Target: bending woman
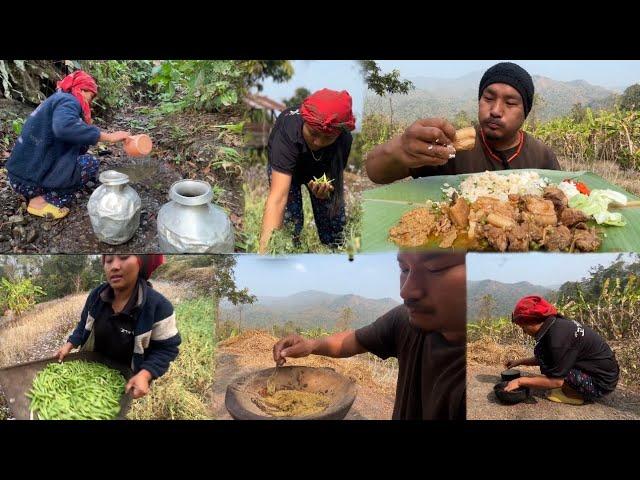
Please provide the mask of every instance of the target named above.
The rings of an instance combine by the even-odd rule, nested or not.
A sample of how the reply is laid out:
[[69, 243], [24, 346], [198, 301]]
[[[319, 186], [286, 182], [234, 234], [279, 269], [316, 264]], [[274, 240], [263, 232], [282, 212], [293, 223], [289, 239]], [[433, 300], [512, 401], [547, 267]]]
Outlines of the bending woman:
[[[304, 222], [303, 214], [302, 185], [309, 189], [315, 222], [320, 240], [325, 245], [335, 248], [343, 242], [343, 231], [346, 221], [343, 188], [343, 172], [346, 167], [353, 139], [350, 132], [355, 129], [355, 118], [352, 112], [352, 98], [346, 91], [339, 92], [323, 88], [306, 98], [299, 107], [286, 109], [279, 115], [271, 133], [268, 144], [268, 172], [270, 188], [263, 216], [259, 249], [260, 254], [266, 253], [273, 230], [278, 229], [284, 224], [293, 225], [294, 241], [298, 243]], [[314, 181], [324, 175], [329, 178], [329, 183]]]

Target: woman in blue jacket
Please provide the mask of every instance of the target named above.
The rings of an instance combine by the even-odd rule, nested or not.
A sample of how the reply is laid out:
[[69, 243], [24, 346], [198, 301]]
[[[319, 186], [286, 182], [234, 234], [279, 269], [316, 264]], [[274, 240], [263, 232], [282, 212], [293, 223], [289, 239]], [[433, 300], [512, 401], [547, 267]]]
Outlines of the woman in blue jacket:
[[89, 147], [101, 141], [114, 143], [123, 141], [130, 136], [129, 132], [119, 131], [108, 133], [91, 124], [91, 112], [90, 105], [97, 94], [97, 84], [91, 76], [80, 70], [69, 75], [57, 84], [59, 90], [48, 98], [33, 111], [26, 121], [6, 165], [9, 181], [14, 190], [29, 200], [27, 211], [36, 216], [59, 218], [66, 216], [70, 210], [66, 207], [75, 197], [75, 193], [91, 180], [95, 181], [100, 163], [94, 156], [86, 154]]
[[177, 329], [173, 306], [167, 299], [153, 288], [148, 280], [151, 274], [164, 260], [163, 255], [103, 255], [102, 259], [107, 282], [94, 289], [89, 295], [77, 326], [65, 345], [56, 353], [60, 362], [74, 348], [81, 347], [81, 350], [96, 351], [123, 365], [130, 365], [134, 375], [126, 385], [126, 391], [132, 393], [133, 398], [141, 398], [149, 392], [151, 381], [165, 374], [170, 364], [178, 355], [181, 338]]

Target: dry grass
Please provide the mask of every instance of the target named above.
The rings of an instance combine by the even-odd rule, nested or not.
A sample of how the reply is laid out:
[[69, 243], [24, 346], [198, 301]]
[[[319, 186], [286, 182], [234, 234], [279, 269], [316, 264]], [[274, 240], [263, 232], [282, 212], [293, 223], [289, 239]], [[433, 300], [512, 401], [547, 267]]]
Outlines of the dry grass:
[[77, 323], [86, 300], [87, 292], [66, 296], [62, 299], [42, 303], [20, 316], [0, 330], [0, 366], [6, 366], [17, 363], [28, 357], [33, 345], [37, 340], [45, 335], [53, 333], [64, 332], [74, 327]]
[[153, 288], [164, 296], [175, 305], [185, 300], [191, 299], [195, 296], [193, 290], [188, 282], [182, 283], [177, 283], [158, 280], [152, 280]]
[[567, 171], [579, 171], [583, 170], [590, 171], [600, 176], [609, 182], [614, 184], [636, 195], [640, 195], [640, 172], [636, 170], [621, 168], [618, 163], [611, 161], [606, 161], [588, 162], [575, 157], [559, 157], [559, 162], [562, 170]]
[[[349, 358], [336, 359], [320, 356], [312, 355], [306, 358], [286, 360], [288, 365], [302, 365], [314, 367], [329, 367], [363, 385], [374, 385], [386, 394], [394, 395], [398, 371], [397, 363], [388, 360], [384, 361], [370, 355], [360, 355]], [[227, 352], [245, 355], [249, 352], [256, 363], [273, 364], [272, 349], [278, 338], [263, 330], [246, 330], [238, 335], [218, 343], [218, 348]]]
[[531, 350], [522, 345], [507, 345], [498, 343], [492, 339], [487, 337], [482, 338], [468, 343], [466, 352], [467, 356], [467, 363], [473, 363], [485, 365], [503, 365], [507, 360], [521, 358], [531, 357], [533, 354]]
[[640, 391], [640, 342], [637, 340], [626, 341], [608, 342], [614, 352], [620, 368], [620, 382], [625, 385], [632, 387]]

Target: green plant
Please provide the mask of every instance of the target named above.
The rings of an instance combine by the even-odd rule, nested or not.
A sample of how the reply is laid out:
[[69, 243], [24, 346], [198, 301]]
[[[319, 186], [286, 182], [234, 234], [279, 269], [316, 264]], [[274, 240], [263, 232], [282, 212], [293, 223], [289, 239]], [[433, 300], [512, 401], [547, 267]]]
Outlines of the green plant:
[[270, 76], [276, 81], [284, 81], [291, 77], [294, 72], [289, 61], [270, 61], [202, 60], [170, 60], [154, 67], [149, 84], [155, 87], [163, 102], [162, 109], [167, 112], [185, 109], [205, 111], [217, 111], [235, 104], [251, 87], [260, 87], [260, 80]]
[[17, 119], [13, 120], [11, 125], [13, 131], [16, 135], [20, 135], [21, 132], [24, 125], [25, 121], [24, 119]]
[[640, 84], [636, 83], [637, 84], [632, 85], [625, 89], [625, 90], [621, 96], [619, 102], [621, 108], [627, 110], [640, 110]]
[[545, 123], [540, 123], [534, 129], [529, 126], [525, 129], [550, 146], [553, 151], [559, 156], [573, 158], [591, 163], [599, 161], [609, 161], [620, 164], [624, 168], [640, 169], [640, 111], [630, 111], [617, 108], [613, 110], [601, 110], [596, 112], [588, 108], [583, 110], [577, 110], [571, 115], [555, 119]]
[[242, 134], [245, 124], [245, 120], [236, 124], [215, 125], [212, 127], [223, 129], [217, 139], [220, 139], [226, 132], [234, 134]]
[[376, 113], [365, 115], [361, 123], [361, 128], [359, 133], [355, 134], [350, 155], [349, 162], [355, 169], [360, 170], [363, 168], [366, 155], [376, 146], [386, 142], [396, 135], [402, 134], [408, 125], [403, 123], [391, 124], [390, 118], [382, 114]]
[[497, 318], [485, 318], [481, 319], [476, 322], [471, 322], [467, 324], [467, 335], [469, 341], [475, 341], [483, 338], [487, 338], [496, 343], [501, 344], [508, 344], [533, 345], [531, 338], [525, 335], [519, 327], [512, 323], [510, 317], [501, 317]]
[[148, 395], [134, 402], [128, 415], [128, 419], [209, 419], [211, 416], [208, 405], [208, 397], [212, 385], [214, 372], [213, 363], [214, 346], [213, 329], [213, 322], [215, 315], [215, 306], [211, 298], [201, 297], [179, 303], [174, 309], [182, 342], [179, 355], [171, 365], [167, 373], [155, 381]]
[[215, 158], [209, 163], [209, 168], [221, 168], [228, 172], [228, 171], [232, 171], [239, 175], [242, 173], [242, 169], [241, 165], [244, 161], [244, 158], [235, 148], [223, 146], [217, 147], [217, 149]]
[[363, 76], [369, 90], [372, 90], [377, 95], [381, 97], [387, 96], [389, 101], [390, 119], [390, 125], [393, 126], [393, 111], [392, 94], [398, 94], [406, 95], [411, 90], [415, 88], [414, 84], [410, 80], [401, 80], [399, 70], [395, 69], [391, 72], [383, 75], [380, 68], [374, 60], [361, 60], [359, 62]]
[[125, 390], [125, 379], [119, 372], [99, 363], [83, 361], [68, 361], [63, 363], [51, 363], [34, 378], [32, 389], [25, 395], [31, 399], [30, 410], [37, 414], [38, 418], [44, 420], [81, 420], [85, 419], [100, 420], [106, 420], [115, 418], [121, 409], [119, 401]]
[[306, 337], [311, 338], [318, 338], [330, 335], [332, 332], [322, 327], [315, 327], [306, 330], [300, 331], [300, 334]]
[[121, 108], [135, 100], [140, 101], [153, 95], [146, 86], [150, 79], [153, 66], [152, 60], [90, 60], [80, 62], [80, 66], [94, 77], [98, 85], [98, 95], [94, 103], [99, 113]]
[[186, 61], [166, 61], [153, 69], [153, 75], [149, 82], [150, 85], [156, 86], [165, 104], [165, 109], [172, 110], [177, 110], [188, 108], [199, 110], [211, 111], [235, 104], [238, 100], [242, 85], [242, 73], [236, 67], [236, 62], [227, 60], [213, 61], [190, 60]]
[[602, 284], [599, 295], [595, 298], [586, 294], [579, 285], [573, 297], [563, 297], [559, 303], [558, 309], [566, 316], [591, 327], [605, 338], [613, 340], [640, 339], [640, 325], [637, 320], [640, 310], [640, 283], [637, 276], [631, 275], [624, 279], [618, 277], [605, 279]]
[[[270, 255], [304, 253], [330, 253], [341, 252], [348, 253], [359, 249], [359, 240], [361, 233], [362, 209], [358, 200], [346, 195], [346, 212], [347, 220], [344, 230], [344, 238], [342, 244], [333, 249], [321, 243], [315, 224], [310, 198], [307, 189], [302, 186], [304, 223], [298, 242], [294, 242], [294, 233], [292, 225], [286, 225], [272, 232], [267, 250]], [[259, 188], [253, 188], [245, 182], [243, 186], [245, 197], [245, 204], [244, 231], [241, 235], [238, 246], [248, 252], [257, 252], [258, 250], [266, 192]]]
[[4, 309], [8, 308], [17, 315], [19, 315], [34, 306], [37, 302], [37, 297], [45, 295], [44, 289], [32, 283], [30, 279], [11, 281], [6, 278], [2, 278], [0, 284], [0, 305]]

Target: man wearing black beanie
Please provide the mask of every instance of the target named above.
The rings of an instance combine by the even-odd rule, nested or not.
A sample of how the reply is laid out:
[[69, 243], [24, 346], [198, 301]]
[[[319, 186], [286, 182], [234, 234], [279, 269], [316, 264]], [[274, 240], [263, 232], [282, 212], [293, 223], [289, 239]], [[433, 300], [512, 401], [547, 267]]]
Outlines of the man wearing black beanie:
[[385, 184], [410, 176], [414, 178], [437, 175], [450, 175], [481, 172], [489, 170], [532, 168], [560, 170], [560, 166], [554, 153], [543, 143], [521, 130], [522, 126], [532, 107], [534, 95], [534, 85], [531, 76], [519, 65], [507, 61], [493, 66], [484, 73], [479, 85], [478, 123], [475, 145], [471, 150], [456, 152], [452, 145], [455, 138], [455, 128], [448, 121], [438, 118], [421, 119], [415, 122], [402, 134], [375, 148], [367, 155], [366, 162], [367, 173], [373, 182]]

